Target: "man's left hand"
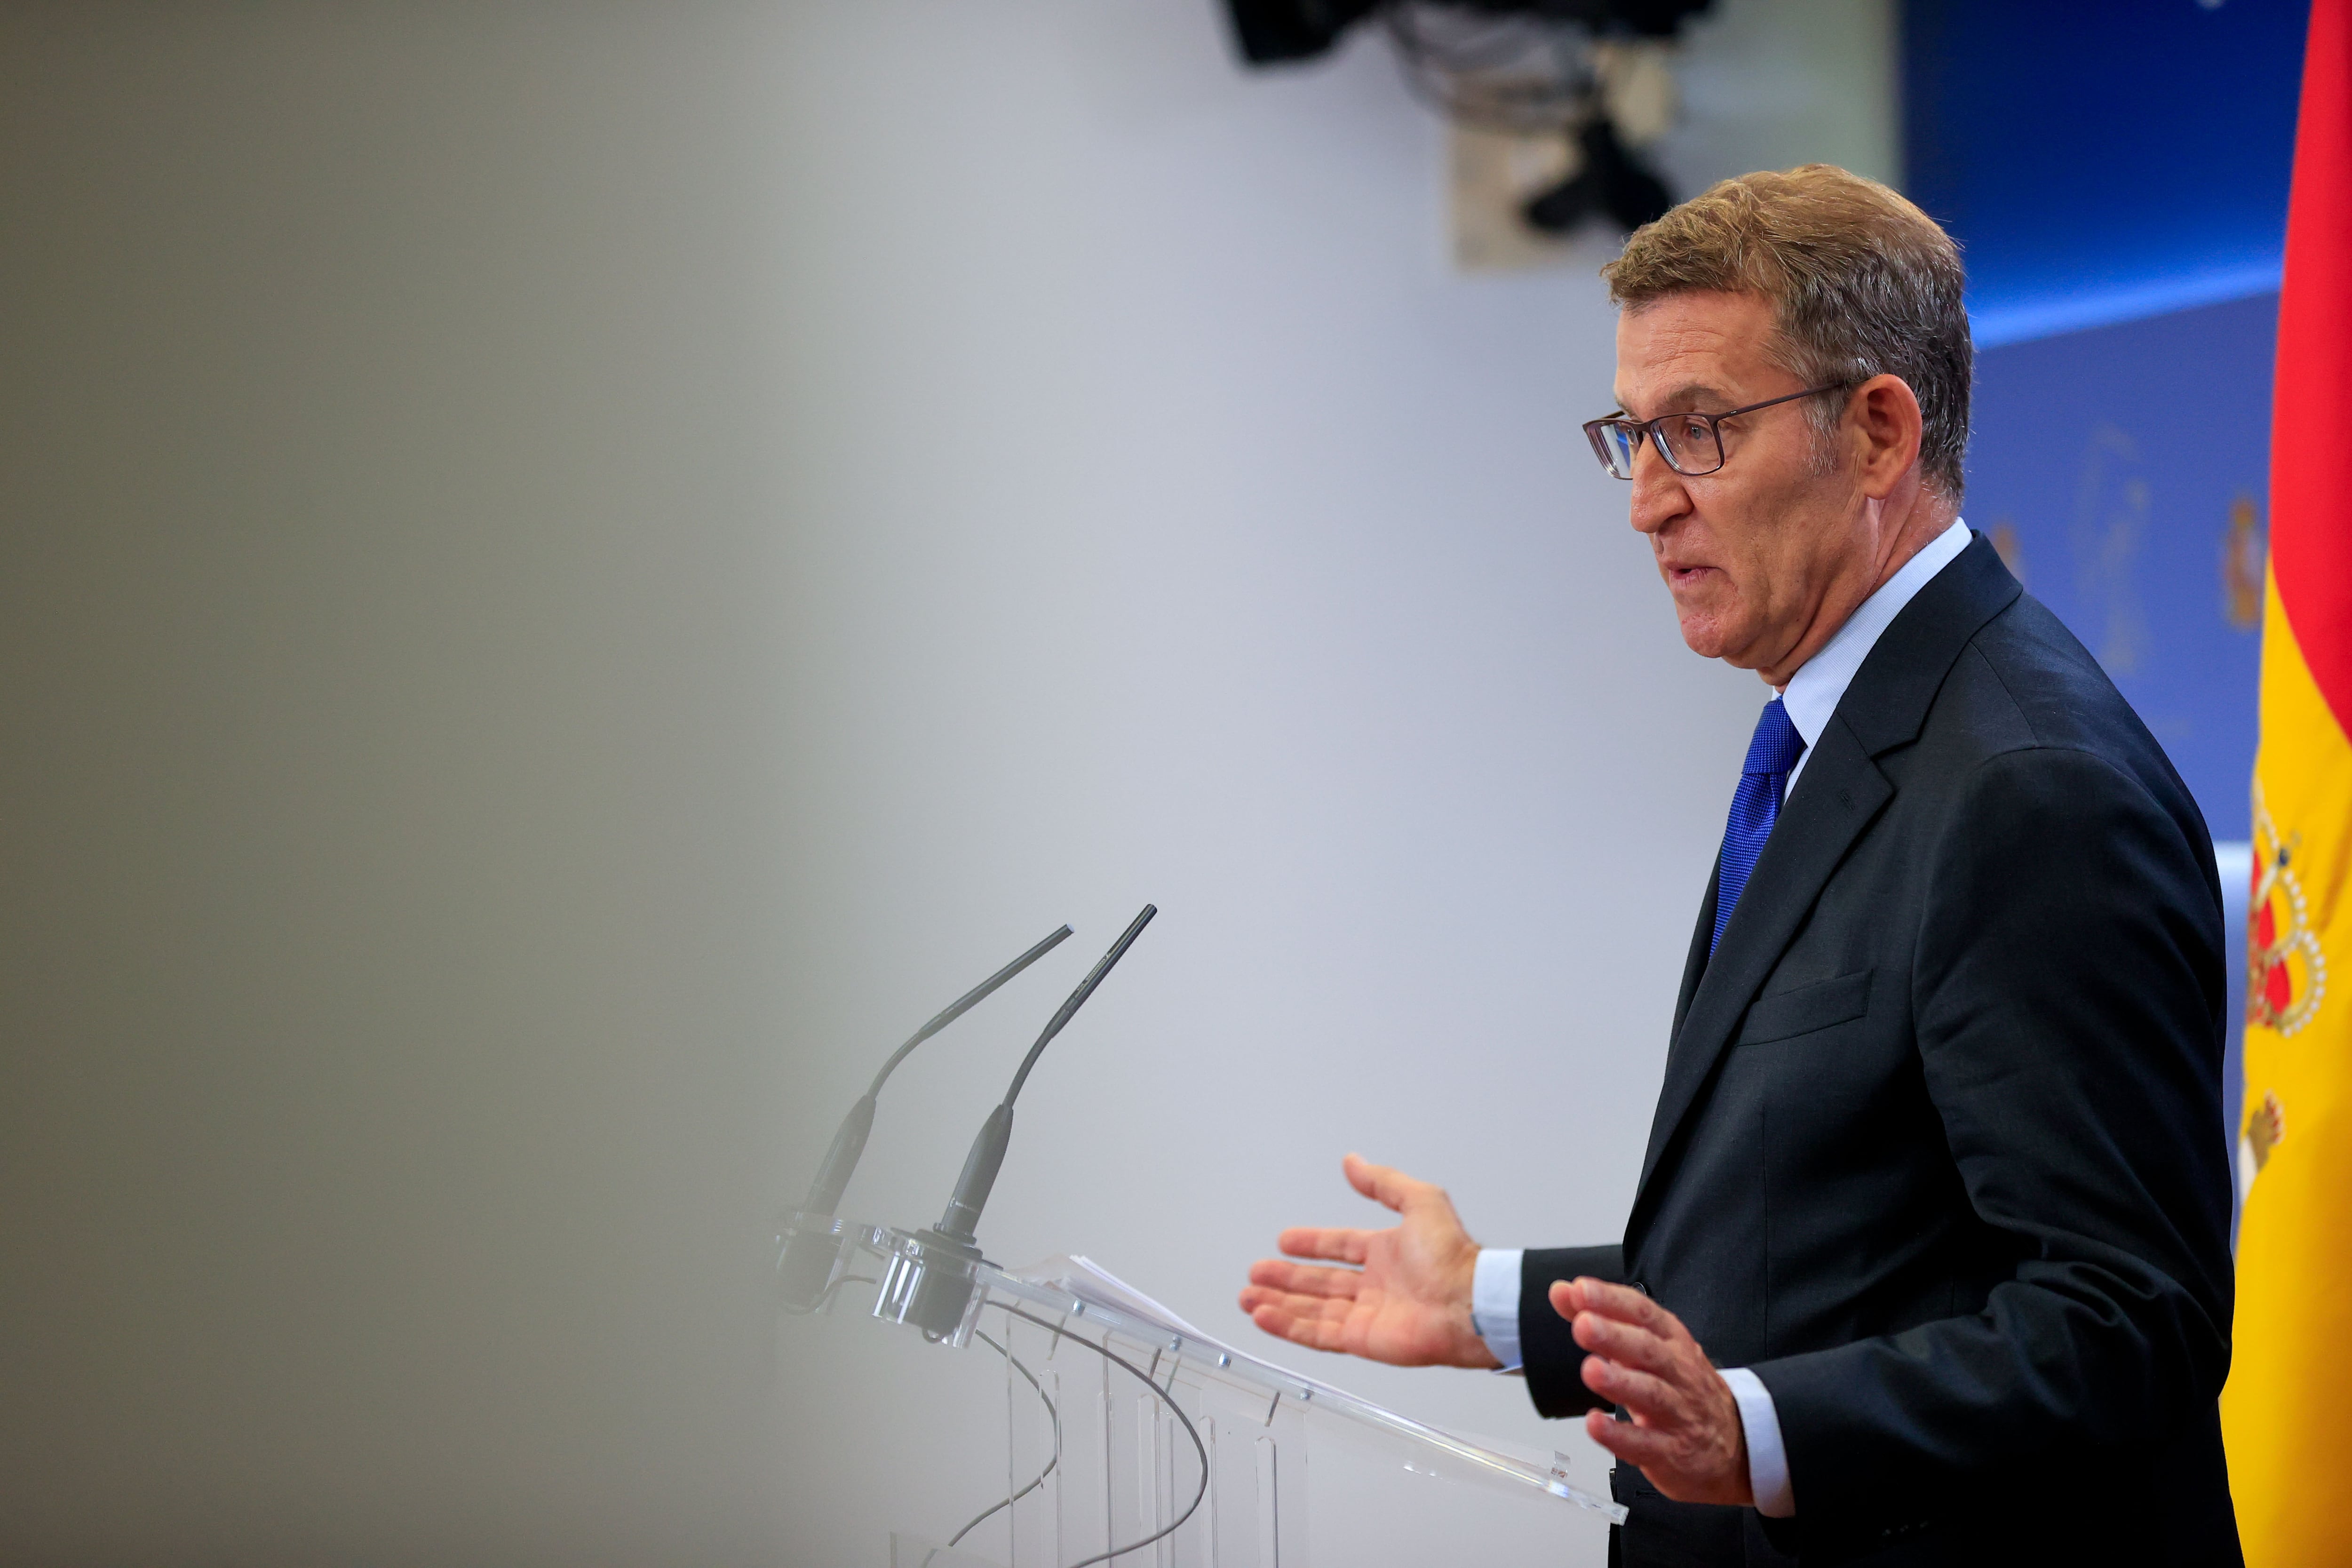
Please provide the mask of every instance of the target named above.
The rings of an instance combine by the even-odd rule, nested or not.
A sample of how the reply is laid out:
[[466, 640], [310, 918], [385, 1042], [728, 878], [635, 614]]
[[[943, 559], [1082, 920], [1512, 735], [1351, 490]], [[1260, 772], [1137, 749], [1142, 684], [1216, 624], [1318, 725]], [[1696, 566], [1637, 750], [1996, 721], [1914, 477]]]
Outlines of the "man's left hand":
[[1636, 1467], [1668, 1498], [1687, 1502], [1753, 1506], [1744, 1426], [1731, 1390], [1678, 1318], [1637, 1290], [1588, 1278], [1551, 1285], [1549, 1304], [1570, 1323], [1574, 1339], [1588, 1353], [1580, 1373], [1587, 1388], [1632, 1415], [1628, 1424], [1598, 1408], [1586, 1415], [1586, 1431], [1601, 1446]]

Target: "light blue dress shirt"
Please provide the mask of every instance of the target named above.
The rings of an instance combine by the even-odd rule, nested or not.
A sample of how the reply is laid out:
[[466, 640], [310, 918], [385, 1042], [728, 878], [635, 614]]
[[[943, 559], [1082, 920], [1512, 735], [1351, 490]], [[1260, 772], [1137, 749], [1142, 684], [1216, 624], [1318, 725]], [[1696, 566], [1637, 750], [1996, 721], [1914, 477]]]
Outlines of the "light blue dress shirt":
[[[1964, 521], [1958, 521], [1924, 547], [1859, 606], [1822, 647], [1793, 674], [1778, 697], [1807, 747], [1791, 771], [1788, 787], [1792, 792], [1815, 743], [1861, 665], [1885, 628], [1923, 586], [1962, 552], [1971, 537]], [[1795, 1506], [1783, 1439], [1770, 1392], [1752, 1370], [1742, 1367], [1719, 1371], [1738, 1404], [1748, 1449], [1751, 1487], [1759, 1512], [1769, 1517], [1793, 1517]], [[1482, 1248], [1475, 1264], [1472, 1305], [1474, 1327], [1506, 1371], [1522, 1367], [1518, 1318], [1523, 1250], [1513, 1248]]]

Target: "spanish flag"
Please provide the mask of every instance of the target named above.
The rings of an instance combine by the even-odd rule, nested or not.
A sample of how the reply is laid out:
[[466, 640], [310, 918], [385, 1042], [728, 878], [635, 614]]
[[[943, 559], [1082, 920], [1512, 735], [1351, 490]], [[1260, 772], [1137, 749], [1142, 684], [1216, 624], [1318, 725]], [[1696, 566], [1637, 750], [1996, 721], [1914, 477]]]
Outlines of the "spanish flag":
[[2221, 1401], [2232, 1494], [2250, 1568], [2352, 1564], [2352, 0], [2315, 0], [2302, 89], [2278, 337], [2272, 451], [2270, 562], [2266, 592], [2253, 805], [2245, 1100], [2239, 1163], [2246, 1191], [2240, 1229], [2232, 1370]]

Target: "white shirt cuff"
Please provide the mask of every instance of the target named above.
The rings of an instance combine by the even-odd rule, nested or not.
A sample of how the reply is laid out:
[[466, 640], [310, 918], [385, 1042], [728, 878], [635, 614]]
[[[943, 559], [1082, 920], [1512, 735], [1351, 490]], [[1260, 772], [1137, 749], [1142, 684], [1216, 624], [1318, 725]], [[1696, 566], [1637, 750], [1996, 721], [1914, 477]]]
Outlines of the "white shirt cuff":
[[1770, 1518], [1792, 1518], [1796, 1510], [1782, 1436], [1772, 1395], [1754, 1371], [1744, 1368], [1722, 1369], [1719, 1373], [1738, 1403], [1748, 1450], [1749, 1479], [1759, 1513]]
[[1506, 1372], [1522, 1367], [1518, 1317], [1524, 1249], [1484, 1248], [1478, 1254], [1474, 1275], [1472, 1310], [1473, 1327]]

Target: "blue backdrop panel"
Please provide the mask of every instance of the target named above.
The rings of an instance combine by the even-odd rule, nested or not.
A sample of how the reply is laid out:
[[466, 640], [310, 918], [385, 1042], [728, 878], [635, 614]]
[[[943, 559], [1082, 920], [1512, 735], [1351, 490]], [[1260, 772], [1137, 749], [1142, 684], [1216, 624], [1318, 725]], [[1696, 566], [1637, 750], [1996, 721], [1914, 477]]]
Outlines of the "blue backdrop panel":
[[1902, 10], [1906, 192], [1961, 240], [1971, 273], [1971, 308], [1981, 344], [1996, 344], [2276, 289], [2281, 258], [2307, 0], [1908, 0]]
[[1989, 350], [1980, 354], [1965, 513], [1972, 526], [1993, 536], [2026, 584], [2090, 648], [2157, 735], [2199, 800], [2216, 838], [2244, 839], [2249, 834], [2249, 783], [2256, 738], [2260, 583], [2277, 296], [2267, 295]]

